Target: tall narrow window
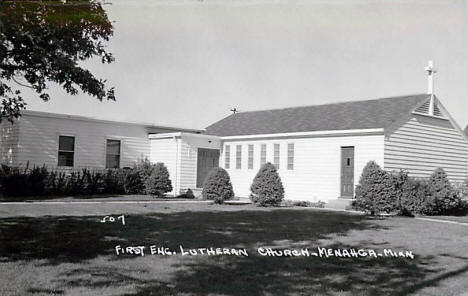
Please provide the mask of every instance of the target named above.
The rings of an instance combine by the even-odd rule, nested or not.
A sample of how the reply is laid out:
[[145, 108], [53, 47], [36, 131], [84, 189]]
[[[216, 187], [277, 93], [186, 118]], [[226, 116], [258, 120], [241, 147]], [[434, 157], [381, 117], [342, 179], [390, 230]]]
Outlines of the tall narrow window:
[[236, 169], [241, 169], [242, 153], [242, 147], [241, 145], [237, 145], [236, 148]]
[[279, 170], [280, 162], [280, 144], [274, 144], [274, 164], [277, 170], [278, 168]]
[[74, 149], [75, 137], [71, 136], [59, 136], [58, 162], [58, 166], [74, 167]]
[[254, 145], [248, 145], [248, 169], [253, 169], [254, 157]]
[[260, 166], [263, 166], [266, 162], [266, 144], [261, 144], [261, 151], [260, 162]]
[[225, 169], [229, 169], [230, 167], [230, 145], [226, 145], [225, 148]]
[[287, 166], [288, 170], [293, 170], [294, 168], [294, 145], [293, 143], [289, 143], [288, 146], [288, 153], [287, 158], [288, 156], [287, 162]]
[[106, 168], [119, 168], [120, 166], [120, 148], [121, 144], [120, 140], [109, 140], [108, 138], [106, 145]]

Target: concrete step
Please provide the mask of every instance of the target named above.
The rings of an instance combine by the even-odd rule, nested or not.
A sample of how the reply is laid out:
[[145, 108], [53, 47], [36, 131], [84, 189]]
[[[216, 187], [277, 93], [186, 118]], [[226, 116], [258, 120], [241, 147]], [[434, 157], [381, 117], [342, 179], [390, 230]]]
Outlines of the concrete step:
[[325, 208], [335, 209], [346, 210], [351, 209], [351, 204], [354, 199], [348, 198], [336, 198], [338, 199], [330, 200], [329, 200], [325, 206]]

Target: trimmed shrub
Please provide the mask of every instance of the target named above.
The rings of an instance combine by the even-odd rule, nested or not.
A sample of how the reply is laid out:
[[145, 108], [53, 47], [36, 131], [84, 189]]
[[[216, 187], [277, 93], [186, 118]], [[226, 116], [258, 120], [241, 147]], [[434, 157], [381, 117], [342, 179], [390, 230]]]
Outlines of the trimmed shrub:
[[355, 195], [356, 201], [352, 204], [356, 208], [368, 212], [372, 215], [374, 215], [380, 212], [388, 212], [395, 209], [396, 202], [392, 193], [390, 192], [392, 188], [392, 183], [393, 181], [389, 173], [380, 168], [378, 164], [373, 161], [369, 161], [364, 168], [358, 184], [355, 191]]
[[202, 194], [203, 198], [209, 200], [213, 200], [217, 204], [222, 204], [226, 200], [232, 199], [234, 197], [234, 193], [229, 174], [222, 168], [217, 167], [212, 169], [208, 174], [205, 180], [204, 179]]
[[162, 197], [166, 193], [172, 191], [172, 186], [168, 170], [163, 163], [156, 163], [149, 177], [146, 178], [145, 183], [145, 190], [147, 194], [153, 195], [158, 197]]
[[262, 206], [279, 206], [284, 197], [284, 188], [280, 177], [274, 165], [268, 162], [263, 165], [258, 172], [255, 177], [251, 186], [251, 192], [250, 197], [251, 201], [257, 205]]
[[400, 214], [405, 216], [409, 216], [413, 214], [421, 214], [425, 201], [430, 194], [428, 181], [420, 179], [408, 178], [403, 187], [401, 198], [400, 210]]
[[422, 213], [429, 215], [452, 214], [456, 212], [462, 208], [462, 202], [460, 197], [455, 189], [451, 184], [448, 179], [446, 172], [441, 168], [437, 168], [430, 177], [428, 182], [429, 186], [429, 195], [423, 204]]

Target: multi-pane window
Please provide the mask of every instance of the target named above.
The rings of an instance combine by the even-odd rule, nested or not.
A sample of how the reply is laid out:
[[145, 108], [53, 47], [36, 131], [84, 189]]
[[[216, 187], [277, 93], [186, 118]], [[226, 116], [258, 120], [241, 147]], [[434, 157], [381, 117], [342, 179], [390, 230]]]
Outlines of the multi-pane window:
[[109, 140], [108, 138], [106, 145], [106, 168], [119, 168], [120, 166], [120, 148], [121, 144], [120, 140]]
[[289, 170], [293, 170], [294, 168], [294, 145], [293, 143], [289, 143], [288, 146], [287, 163], [287, 169]]
[[59, 136], [58, 162], [58, 166], [74, 167], [74, 159], [75, 137], [71, 136]]
[[225, 168], [228, 169], [230, 168], [230, 145], [226, 145], [225, 148]]
[[280, 144], [274, 144], [274, 164], [277, 170], [278, 168], [279, 170], [280, 160]]
[[248, 169], [253, 169], [254, 155], [254, 145], [248, 145]]
[[242, 146], [240, 145], [236, 145], [236, 169], [241, 169], [242, 153]]
[[260, 162], [260, 166], [264, 165], [266, 162], [266, 144], [261, 144], [261, 149]]

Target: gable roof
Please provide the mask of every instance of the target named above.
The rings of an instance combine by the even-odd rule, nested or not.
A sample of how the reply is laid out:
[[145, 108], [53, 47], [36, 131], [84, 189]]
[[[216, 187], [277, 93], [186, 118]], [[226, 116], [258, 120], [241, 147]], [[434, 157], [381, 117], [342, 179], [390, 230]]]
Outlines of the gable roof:
[[361, 101], [353, 101], [329, 104], [259, 111], [241, 112], [231, 115], [207, 127], [205, 133], [220, 136], [229, 136], [250, 135], [316, 131], [333, 130], [365, 129], [378, 128], [385, 128], [401, 117], [411, 112], [417, 107], [424, 103], [430, 96], [427, 94], [419, 94], [415, 95], [403, 96]]

